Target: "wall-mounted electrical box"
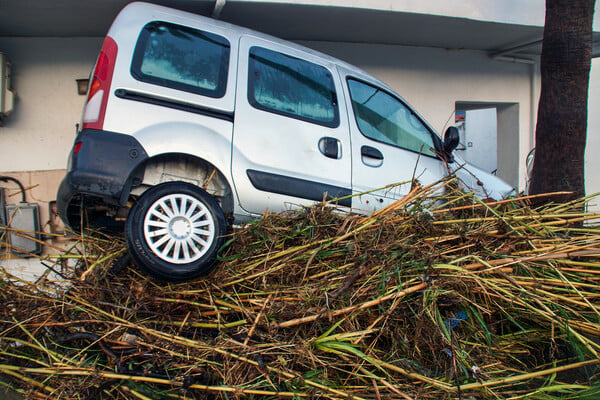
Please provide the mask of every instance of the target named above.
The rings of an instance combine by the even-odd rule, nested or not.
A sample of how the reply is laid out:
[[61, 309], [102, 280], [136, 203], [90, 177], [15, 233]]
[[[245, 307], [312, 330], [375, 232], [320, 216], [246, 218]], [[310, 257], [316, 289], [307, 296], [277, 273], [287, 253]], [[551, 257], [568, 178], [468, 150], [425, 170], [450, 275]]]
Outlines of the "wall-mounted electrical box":
[[12, 90], [11, 79], [11, 63], [7, 56], [3, 53], [0, 53], [0, 126], [5, 118], [10, 114], [13, 109], [14, 101], [14, 94]]
[[34, 203], [25, 203], [5, 205], [6, 212], [5, 216], [9, 229], [8, 234], [11, 251], [14, 254], [26, 257], [33, 255], [37, 255], [42, 252], [42, 248], [40, 228], [39, 205]]

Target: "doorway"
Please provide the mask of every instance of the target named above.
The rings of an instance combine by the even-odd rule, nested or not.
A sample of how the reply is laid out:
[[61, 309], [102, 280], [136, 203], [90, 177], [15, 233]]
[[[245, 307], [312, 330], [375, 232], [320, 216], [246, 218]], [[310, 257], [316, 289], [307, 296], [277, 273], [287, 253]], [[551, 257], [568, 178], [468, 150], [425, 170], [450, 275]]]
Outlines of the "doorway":
[[456, 127], [459, 129], [460, 137], [460, 144], [456, 151], [460, 154], [463, 159], [488, 173], [497, 174], [497, 111], [495, 107], [490, 108], [456, 111], [455, 116]]
[[455, 123], [459, 130], [461, 141], [457, 150], [458, 154], [468, 162], [487, 172], [495, 174], [514, 187], [519, 187], [519, 107], [517, 103], [469, 102], [455, 102]]

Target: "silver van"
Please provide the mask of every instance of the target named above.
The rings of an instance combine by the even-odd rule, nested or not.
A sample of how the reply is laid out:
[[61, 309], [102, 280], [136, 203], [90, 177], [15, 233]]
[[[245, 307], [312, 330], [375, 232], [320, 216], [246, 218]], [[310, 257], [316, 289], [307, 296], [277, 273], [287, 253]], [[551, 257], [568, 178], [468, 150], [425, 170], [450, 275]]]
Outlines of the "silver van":
[[124, 221], [127, 244], [134, 261], [154, 276], [170, 280], [188, 279], [206, 272], [212, 266], [230, 224], [251, 220], [267, 210], [276, 212], [326, 199], [339, 198], [339, 206], [367, 213], [385, 206], [407, 194], [414, 176], [423, 184], [435, 183], [455, 168], [481, 197], [502, 198], [513, 190], [506, 183], [459, 160], [452, 152], [458, 143], [458, 131], [451, 127], [443, 142], [433, 129], [393, 90], [369, 74], [349, 64], [295, 44], [223, 22], [156, 5], [138, 2], [127, 5], [115, 19], [106, 37], [91, 76], [82, 121], [57, 198], [59, 212], [64, 222], [74, 229]]

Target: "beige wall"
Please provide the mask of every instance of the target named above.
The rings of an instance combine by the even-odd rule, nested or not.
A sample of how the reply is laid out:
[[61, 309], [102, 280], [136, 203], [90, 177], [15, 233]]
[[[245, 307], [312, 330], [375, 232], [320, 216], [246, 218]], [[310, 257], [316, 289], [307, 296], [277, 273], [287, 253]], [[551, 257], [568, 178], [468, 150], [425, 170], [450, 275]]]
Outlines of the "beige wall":
[[[589, 101], [588, 108], [588, 124], [585, 163], [586, 189], [586, 193], [589, 195], [600, 193], [600, 157], [597, 156], [600, 149], [600, 111], [600, 73], [600, 58], [592, 60], [592, 68], [590, 76]], [[590, 201], [591, 209], [600, 213], [600, 196]]]
[[0, 128], [0, 171], [35, 171], [65, 169], [67, 156], [75, 136], [75, 125], [80, 119], [84, 96], [77, 95], [75, 78], [87, 78], [101, 45], [101, 39], [93, 38], [0, 38], [0, 51], [5, 53], [12, 61], [13, 85], [17, 97], [12, 115], [8, 117], [4, 126]]
[[[44, 233], [59, 232], [63, 229], [60, 220], [51, 214], [49, 203], [55, 200], [58, 185], [65, 173], [67, 157], [75, 136], [75, 124], [79, 122], [84, 96], [77, 95], [75, 78], [87, 78], [101, 45], [101, 38], [6, 38], [0, 37], [0, 51], [6, 54], [12, 61], [12, 83], [17, 97], [14, 107], [14, 111], [0, 128], [0, 176], [8, 176], [18, 179], [26, 189], [26, 201], [40, 205], [40, 223]], [[0, 267], [25, 278], [38, 278], [46, 270], [38, 261], [17, 259], [4, 250], [0, 244]], [[20, 191], [13, 182], [0, 182], [0, 186], [6, 189], [6, 200], [10, 205], [21, 201]], [[46, 240], [43, 254], [56, 253], [64, 244], [60, 238]]]

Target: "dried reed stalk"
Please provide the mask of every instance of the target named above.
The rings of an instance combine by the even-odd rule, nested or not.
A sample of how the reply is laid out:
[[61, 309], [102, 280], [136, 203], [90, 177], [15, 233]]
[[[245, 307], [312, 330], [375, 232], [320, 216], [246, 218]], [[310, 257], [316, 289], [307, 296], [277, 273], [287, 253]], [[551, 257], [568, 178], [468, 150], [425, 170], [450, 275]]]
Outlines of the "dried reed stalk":
[[600, 228], [590, 223], [582, 227], [578, 222], [598, 220], [598, 215], [580, 211], [589, 198], [532, 209], [527, 203], [533, 196], [484, 203], [457, 189], [453, 180], [425, 187], [415, 186], [406, 197], [371, 215], [347, 215], [325, 203], [296, 213], [268, 215], [234, 232], [232, 244], [221, 254], [221, 261], [210, 275], [188, 283], [160, 283], [146, 277], [134, 265], [112, 274], [111, 266], [126, 251], [121, 237], [80, 236], [76, 245], [42, 261], [68, 279], [59, 281], [24, 282], [5, 272], [0, 272], [0, 382], [33, 399], [140, 399], [323, 398], [334, 399], [599, 398], [600, 308]]

